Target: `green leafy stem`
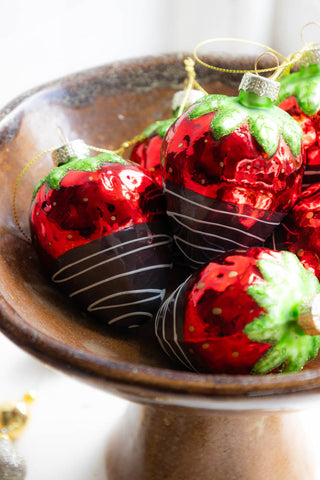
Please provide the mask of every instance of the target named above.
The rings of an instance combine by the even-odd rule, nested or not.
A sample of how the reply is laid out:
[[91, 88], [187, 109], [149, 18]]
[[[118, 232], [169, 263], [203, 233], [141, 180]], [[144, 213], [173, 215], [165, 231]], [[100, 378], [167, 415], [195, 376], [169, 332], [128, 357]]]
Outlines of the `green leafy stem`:
[[160, 120], [155, 122], [146, 128], [139, 137], [141, 137], [141, 141], [142, 141], [149, 137], [153, 135], [159, 135], [163, 139], [168, 130], [174, 122], [176, 120], [176, 116], [175, 118], [172, 118], [164, 120]]
[[281, 85], [277, 103], [280, 103], [287, 98], [294, 96], [301, 111], [308, 116], [312, 116], [317, 113], [320, 108], [320, 65], [312, 65], [308, 67], [302, 67], [299, 72], [292, 73], [284, 77], [280, 81]]
[[307, 361], [313, 359], [317, 354], [320, 347], [320, 336], [314, 336], [306, 335], [297, 323], [300, 306], [304, 303], [306, 298], [313, 298], [320, 290], [320, 284], [314, 274], [304, 268], [296, 256], [289, 252], [282, 252], [283, 263], [262, 259], [257, 262], [264, 279], [264, 284], [248, 286], [247, 292], [266, 312], [245, 326], [244, 332], [252, 341], [272, 344], [269, 350], [254, 365], [252, 373], [257, 374], [264, 374], [274, 370], [279, 366], [283, 372], [295, 372], [301, 370]]
[[302, 130], [298, 123], [288, 114], [271, 103], [266, 106], [248, 106], [241, 103], [241, 91], [239, 97], [230, 97], [223, 95], [209, 95], [203, 98], [201, 102], [194, 109], [189, 112], [189, 119], [195, 119], [210, 112], [217, 111], [211, 122], [212, 133], [215, 139], [219, 140], [225, 136], [230, 134], [242, 125], [248, 122], [249, 130], [258, 143], [269, 156], [272, 156], [278, 148], [280, 134], [289, 146], [294, 156], [299, 156], [301, 149]]
[[128, 161], [124, 160], [123, 158], [112, 152], [105, 152], [107, 153], [102, 153], [93, 157], [86, 157], [82, 159], [78, 158], [72, 158], [67, 162], [55, 168], [36, 185], [33, 195], [33, 199], [42, 185], [46, 183], [49, 188], [57, 190], [60, 186], [61, 181], [65, 176], [68, 171], [80, 171], [91, 172], [96, 171], [102, 167], [102, 165], [109, 163], [120, 163], [124, 165], [128, 165]]

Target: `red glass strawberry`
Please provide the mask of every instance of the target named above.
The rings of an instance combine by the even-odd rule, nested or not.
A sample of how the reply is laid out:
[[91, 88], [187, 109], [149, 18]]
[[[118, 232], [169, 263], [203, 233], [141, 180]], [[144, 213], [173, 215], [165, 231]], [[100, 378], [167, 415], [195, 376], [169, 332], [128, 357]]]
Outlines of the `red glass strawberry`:
[[62, 163], [48, 174], [36, 188], [31, 207], [30, 221], [33, 241], [47, 270], [57, 285], [87, 311], [110, 325], [133, 327], [139, 325], [152, 317], [162, 301], [171, 264], [169, 245], [170, 239], [164, 211], [164, 198], [161, 190], [144, 169], [110, 152], [91, 157], [86, 154], [81, 158], [73, 150], [72, 142], [56, 152], [60, 158], [67, 154]]
[[301, 147], [302, 130], [300, 126], [285, 112], [272, 104], [279, 86], [277, 82], [247, 73], [241, 82], [239, 97], [209, 95], [189, 108], [169, 129], [163, 143], [163, 161], [165, 165], [165, 190], [167, 201], [167, 213], [171, 219], [176, 245], [190, 265], [198, 267], [206, 263], [219, 253], [234, 248], [261, 245], [293, 205], [300, 191], [304, 165]]
[[[163, 184], [163, 168], [161, 164], [161, 148], [163, 139], [169, 128], [176, 119], [179, 111], [180, 106], [184, 100], [186, 92], [183, 90], [177, 92], [173, 97], [172, 104], [172, 108], [173, 118], [157, 121], [151, 125], [140, 135], [140, 139], [133, 147], [130, 158], [134, 162], [142, 166], [151, 172], [152, 176], [162, 188]], [[192, 90], [189, 94], [186, 106], [188, 106], [204, 96], [203, 92], [199, 90]]]
[[294, 253], [298, 256], [301, 262], [306, 268], [310, 270], [320, 279], [320, 183], [315, 183], [304, 190], [300, 195], [298, 200], [281, 225], [276, 229], [272, 240], [274, 247], [280, 250], [284, 249]]
[[288, 112], [301, 126], [303, 130], [303, 139], [306, 152], [306, 168], [303, 180], [303, 187], [320, 181], [320, 48], [316, 47], [305, 52], [299, 63], [301, 67], [299, 71], [288, 75], [281, 78], [280, 83], [281, 85], [278, 100], [279, 107]]
[[220, 256], [187, 279], [166, 301], [158, 312], [155, 323], [156, 335], [164, 351], [186, 368], [200, 372], [242, 374], [264, 374], [275, 371], [292, 372], [301, 370], [306, 362], [317, 355], [320, 345], [320, 284], [316, 277], [302, 266], [297, 257], [289, 252], [278, 252], [260, 247], [256, 247], [241, 251], [231, 251]]

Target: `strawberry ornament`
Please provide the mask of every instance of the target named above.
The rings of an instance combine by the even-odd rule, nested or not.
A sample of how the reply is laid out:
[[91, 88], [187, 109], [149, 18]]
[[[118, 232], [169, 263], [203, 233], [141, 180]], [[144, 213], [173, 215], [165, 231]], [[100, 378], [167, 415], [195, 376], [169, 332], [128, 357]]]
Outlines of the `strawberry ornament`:
[[[149, 170], [152, 176], [162, 188], [163, 184], [163, 168], [161, 164], [161, 148], [163, 139], [168, 130], [178, 116], [179, 110], [185, 99], [186, 95], [186, 90], [182, 90], [175, 93], [172, 100], [172, 111], [173, 117], [169, 119], [157, 121], [151, 125], [140, 135], [138, 140], [133, 147], [130, 158], [134, 162]], [[185, 107], [189, 106], [204, 96], [204, 92], [194, 89], [189, 92]]]
[[279, 227], [275, 230], [271, 241], [274, 248], [281, 250], [287, 250], [296, 254], [304, 266], [311, 271], [320, 279], [320, 183], [316, 183], [306, 188], [300, 195], [298, 200], [292, 209]]
[[307, 361], [312, 359], [317, 355], [320, 345], [320, 284], [316, 277], [303, 267], [296, 256], [289, 252], [278, 252], [260, 247], [254, 247], [243, 251], [231, 251], [222, 255], [189, 277], [163, 304], [157, 315], [155, 325], [156, 335], [164, 351], [186, 368], [200, 372], [242, 374], [265, 374], [271, 372], [295, 372], [301, 370]]
[[239, 97], [230, 97], [222, 95], [208, 95], [188, 109], [169, 129], [164, 139], [162, 154], [164, 164], [165, 190], [167, 201], [167, 213], [172, 222], [175, 243], [188, 265], [196, 267], [205, 264], [218, 254], [233, 248], [261, 245], [292, 207], [300, 191], [304, 165], [301, 146], [302, 128], [284, 111], [273, 105], [279, 89], [279, 83], [247, 72], [241, 81]]
[[280, 108], [287, 112], [301, 125], [303, 132], [303, 138], [306, 154], [306, 168], [303, 180], [303, 187], [320, 181], [320, 77], [320, 47], [314, 47], [305, 51], [298, 63], [300, 67], [299, 71], [285, 76], [280, 79], [281, 85], [277, 102]]
[[85, 310], [109, 325], [133, 327], [138, 326], [151, 318], [160, 305], [165, 292], [168, 273], [171, 267], [169, 246], [170, 240], [164, 210], [164, 198], [160, 188], [143, 168], [125, 160], [110, 151], [91, 158], [84, 142], [78, 140], [69, 143], [54, 152], [57, 166], [36, 186], [31, 206], [30, 221], [33, 242], [48, 273], [56, 284]]

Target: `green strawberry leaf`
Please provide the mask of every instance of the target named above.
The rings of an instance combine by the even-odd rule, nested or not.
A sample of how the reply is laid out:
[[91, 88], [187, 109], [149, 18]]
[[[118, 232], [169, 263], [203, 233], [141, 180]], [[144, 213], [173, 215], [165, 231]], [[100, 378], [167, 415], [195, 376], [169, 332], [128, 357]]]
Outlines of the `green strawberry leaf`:
[[241, 109], [234, 109], [229, 107], [219, 110], [213, 119], [211, 125], [212, 130], [214, 138], [218, 140], [225, 136], [234, 131], [239, 127], [246, 122], [247, 118], [247, 112]]
[[295, 73], [292, 73], [283, 77], [280, 81], [280, 90], [277, 102], [277, 105], [287, 98], [294, 96], [301, 111], [308, 116], [312, 116], [317, 113], [320, 108], [320, 65], [312, 65], [308, 67], [302, 67], [300, 71]]
[[267, 106], [247, 106], [242, 104], [239, 97], [230, 97], [222, 95], [206, 95], [188, 114], [188, 118], [192, 120], [211, 112], [216, 112], [211, 122], [211, 128], [214, 139], [218, 140], [232, 133], [243, 124], [247, 122], [250, 132], [257, 142], [270, 157], [275, 153], [278, 147], [281, 135], [290, 148], [294, 156], [298, 156], [301, 150], [302, 130], [298, 123], [293, 120], [287, 113], [271, 104]]
[[199, 118], [201, 116], [219, 109], [228, 103], [228, 97], [223, 95], [206, 95], [194, 109], [190, 111], [189, 115], [188, 115], [191, 120]]
[[159, 135], [163, 139], [168, 130], [176, 119], [177, 118], [171, 118], [166, 120], [157, 121], [149, 126], [142, 132], [141, 137], [141, 141], [153, 135]]
[[82, 159], [78, 158], [74, 158], [67, 162], [57, 167], [50, 171], [48, 175], [41, 180], [36, 186], [33, 195], [33, 199], [43, 183], [46, 183], [49, 188], [57, 190], [60, 186], [61, 181], [65, 176], [68, 171], [81, 171], [90, 172], [97, 171], [103, 164], [112, 163], [119, 163], [123, 165], [128, 165], [128, 161], [124, 160], [123, 158], [112, 152], [107, 152], [99, 154], [93, 157], [86, 157]]
[[305, 334], [297, 322], [300, 306], [307, 298], [312, 299], [320, 290], [320, 285], [315, 275], [305, 269], [295, 255], [289, 252], [282, 252], [283, 263], [262, 259], [257, 262], [258, 267], [266, 283], [258, 285], [252, 285], [247, 288], [247, 292], [265, 312], [259, 317], [245, 326], [244, 332], [252, 341], [270, 343], [271, 347], [254, 365], [252, 373], [259, 374], [267, 373], [282, 365], [284, 372], [300, 371], [307, 361], [313, 359], [317, 354], [320, 347], [320, 336], [310, 336]]
[[311, 80], [311, 79], [307, 82], [303, 82], [300, 84], [298, 89], [299, 93], [299, 97], [297, 102], [301, 110], [309, 116], [313, 115], [319, 110], [320, 106], [320, 78], [316, 78]]
[[265, 374], [284, 364], [282, 371], [287, 373], [300, 371], [304, 366], [306, 362], [315, 358], [320, 347], [320, 336], [311, 336], [305, 335], [300, 327], [294, 322], [293, 322], [290, 328], [283, 336], [279, 343], [274, 347], [269, 349], [266, 354], [257, 361], [253, 368], [252, 373], [257, 374]]
[[278, 146], [279, 142], [279, 126], [277, 122], [274, 122], [272, 118], [259, 113], [255, 116], [251, 116], [249, 126], [250, 131], [254, 132], [253, 136], [260, 139], [260, 143], [263, 148], [266, 152], [275, 152]]
[[301, 127], [290, 115], [288, 119], [287, 115], [283, 120], [284, 122], [282, 131], [282, 135], [284, 140], [291, 148], [292, 152], [294, 156], [298, 156], [301, 150]]

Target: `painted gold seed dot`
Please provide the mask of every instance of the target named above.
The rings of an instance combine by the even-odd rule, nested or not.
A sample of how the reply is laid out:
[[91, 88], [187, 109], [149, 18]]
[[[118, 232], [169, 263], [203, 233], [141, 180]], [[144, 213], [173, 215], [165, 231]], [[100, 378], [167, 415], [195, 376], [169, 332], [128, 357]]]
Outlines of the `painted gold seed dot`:
[[39, 214], [40, 216], [40, 212], [36, 212], [37, 217]]
[[178, 148], [182, 148], [183, 147], [183, 143], [180, 143], [178, 146]]
[[233, 358], [234, 357], [235, 358], [239, 357], [239, 352], [235, 351], [232, 353]]
[[85, 202], [88, 202], [88, 198], [83, 198], [84, 203]]
[[205, 138], [204, 143], [207, 143], [208, 141], [208, 139], [206, 139]]
[[72, 234], [68, 234], [67, 238], [70, 239], [72, 239]]
[[53, 245], [52, 244], [51, 240], [49, 243], [49, 246]]
[[55, 202], [53, 202], [53, 206], [56, 206], [58, 204]]
[[209, 344], [208, 343], [204, 343], [203, 345], [202, 343], [202, 349], [203, 349], [205, 350], [209, 348]]
[[306, 218], [309, 219], [311, 219], [313, 216], [314, 215], [313, 212], [309, 212], [306, 214]]
[[224, 163], [222, 162], [220, 162], [219, 165], [221, 168], [224, 167]]
[[283, 167], [281, 170], [281, 173], [284, 173], [285, 171], [285, 169]]
[[205, 284], [202, 282], [201, 282], [197, 284], [197, 289], [199, 290], [205, 287]]
[[205, 179], [201, 179], [201, 184], [205, 184], [206, 183]]
[[149, 170], [153, 172], [155, 171], [155, 168], [153, 167]]
[[90, 181], [93, 181], [93, 177], [91, 175], [89, 178]]
[[304, 250], [303, 249], [299, 249], [297, 252], [297, 256], [302, 257], [304, 254]]
[[111, 216], [111, 220], [114, 221], [116, 220], [116, 216]]
[[171, 167], [169, 167], [168, 170], [169, 173], [172, 173], [173, 172], [173, 168]]
[[228, 276], [230, 277], [228, 278], [233, 278], [237, 276], [239, 274], [235, 271], [231, 271]]
[[220, 315], [222, 313], [222, 309], [218, 307], [216, 307], [212, 309], [212, 313], [215, 315]]
[[190, 327], [188, 328], [190, 332], [194, 332], [195, 331], [195, 327], [191, 325], [192, 326], [188, 326]]

